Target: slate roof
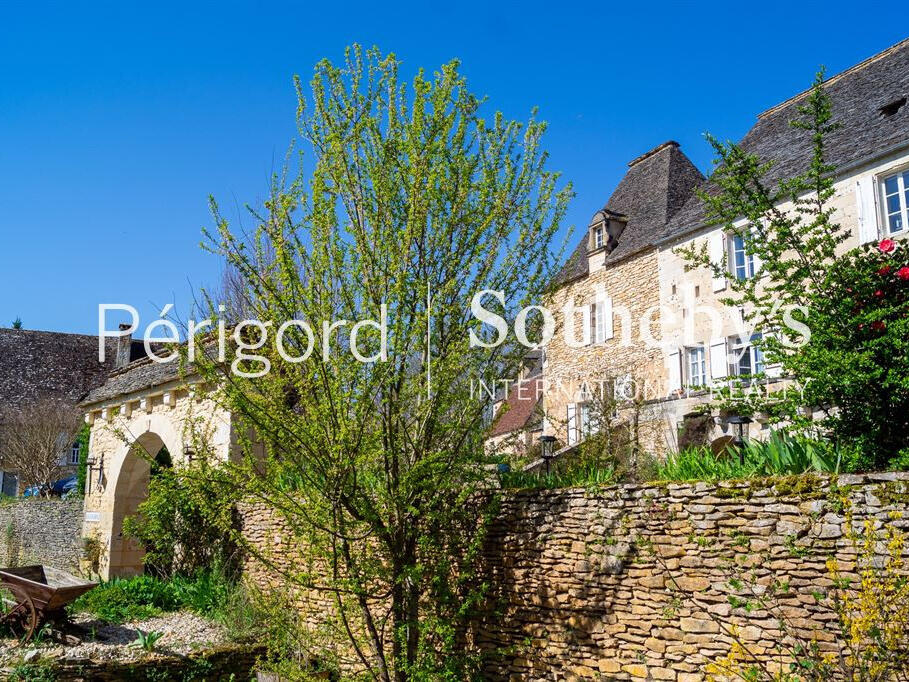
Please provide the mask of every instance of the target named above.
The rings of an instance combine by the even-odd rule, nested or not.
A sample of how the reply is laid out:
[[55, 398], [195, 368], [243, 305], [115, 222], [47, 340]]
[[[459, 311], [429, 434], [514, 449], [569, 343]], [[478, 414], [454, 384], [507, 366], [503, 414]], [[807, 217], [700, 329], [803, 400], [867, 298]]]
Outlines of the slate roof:
[[155, 362], [145, 357], [111, 373], [108, 377], [106, 382], [93, 390], [82, 400], [81, 405], [87, 406], [139, 391], [168, 383], [181, 377], [180, 362], [176, 360], [164, 363]]
[[[704, 178], [700, 172], [680, 149], [677, 142], [668, 141], [628, 163], [629, 168], [602, 210], [614, 214], [621, 214], [628, 218], [627, 225], [618, 239], [618, 244], [605, 258], [606, 263], [617, 261], [655, 244], [656, 239], [664, 232], [667, 220], [681, 208]], [[589, 274], [586, 230], [578, 245], [557, 276], [554, 284], [563, 284]]]
[[94, 336], [43, 331], [0, 328], [0, 408], [26, 403], [39, 399], [49, 399], [74, 404], [90, 391], [102, 385], [116, 363], [117, 339], [106, 339], [105, 363], [98, 362], [98, 338]]
[[[833, 117], [840, 127], [827, 136], [827, 159], [841, 170], [909, 144], [909, 101], [898, 107], [900, 101], [909, 98], [909, 38], [851, 68], [828, 79], [824, 87], [831, 99]], [[760, 114], [757, 122], [740, 142], [742, 148], [773, 164], [766, 178], [772, 182], [794, 175], [803, 170], [811, 152], [809, 136], [788, 124], [798, 115], [797, 108], [809, 91], [806, 91]], [[702, 226], [706, 222], [702, 201], [694, 195], [670, 221], [664, 233], [665, 238], [675, 237]], [[890, 104], [899, 109], [889, 116], [881, 110]], [[705, 188], [709, 192], [712, 187], [708, 182]]]

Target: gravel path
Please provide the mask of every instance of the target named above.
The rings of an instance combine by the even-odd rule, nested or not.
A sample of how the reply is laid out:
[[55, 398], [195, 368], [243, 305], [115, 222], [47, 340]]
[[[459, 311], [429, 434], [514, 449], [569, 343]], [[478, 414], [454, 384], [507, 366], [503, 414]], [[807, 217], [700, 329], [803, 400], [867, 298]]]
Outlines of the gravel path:
[[185, 612], [171, 612], [148, 620], [114, 625], [96, 620], [86, 615], [75, 616], [74, 621], [84, 630], [83, 642], [75, 646], [66, 646], [49, 640], [38, 645], [27, 645], [16, 648], [14, 640], [0, 640], [0, 661], [7, 661], [14, 658], [27, 657], [55, 658], [128, 661], [149, 657], [150, 653], [137, 646], [130, 645], [137, 640], [137, 629], [147, 632], [156, 631], [163, 633], [155, 644], [154, 652], [164, 655], [185, 655], [197, 650], [225, 643], [226, 637], [223, 629], [220, 625], [194, 614]]

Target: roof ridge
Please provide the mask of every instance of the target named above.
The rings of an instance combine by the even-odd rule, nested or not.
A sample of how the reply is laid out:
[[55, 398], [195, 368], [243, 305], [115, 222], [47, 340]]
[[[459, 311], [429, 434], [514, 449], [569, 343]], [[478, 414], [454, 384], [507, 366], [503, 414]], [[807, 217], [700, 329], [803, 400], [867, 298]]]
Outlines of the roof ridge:
[[0, 332], [30, 333], [35, 334], [47, 334], [59, 336], [65, 336], [98, 339], [97, 335], [91, 334], [85, 334], [73, 332], [64, 332], [48, 330], [30, 329], [18, 329], [11, 327], [0, 327]]
[[630, 168], [665, 149], [674, 147], [679, 148], [679, 143], [673, 140], [669, 140], [660, 144], [648, 151], [635, 158], [626, 165]]
[[[823, 81], [821, 85], [828, 86], [834, 84], [843, 78], [856, 72], [876, 62], [905, 47], [909, 46], [909, 38], [906, 38], [882, 51], [838, 73]], [[762, 112], [757, 115], [757, 119], [761, 120], [769, 116], [803, 98], [811, 92], [812, 88], [808, 88]]]

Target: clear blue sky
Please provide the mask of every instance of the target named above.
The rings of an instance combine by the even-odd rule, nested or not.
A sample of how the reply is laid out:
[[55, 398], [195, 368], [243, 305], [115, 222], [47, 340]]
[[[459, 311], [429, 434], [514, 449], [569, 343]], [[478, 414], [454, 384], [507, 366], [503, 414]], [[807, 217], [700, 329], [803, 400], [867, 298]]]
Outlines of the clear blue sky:
[[407, 7], [384, 2], [256, 3], [0, 4], [0, 326], [20, 315], [26, 328], [94, 333], [98, 302], [127, 302], [139, 307], [145, 326], [168, 301], [185, 315], [193, 288], [218, 281], [219, 263], [198, 248], [201, 227], [210, 224], [206, 197], [213, 193], [232, 217], [240, 204], [258, 201], [294, 133], [293, 73], [307, 77], [320, 57], [340, 58], [348, 43], [375, 44], [402, 57], [406, 74], [459, 56], [472, 88], [510, 116], [523, 118], [535, 104], [551, 126], [547, 141], [553, 164], [575, 183], [577, 193], [567, 223], [581, 225], [607, 198], [631, 158], [668, 139], [675, 139], [704, 172], [712, 158], [702, 135], [708, 130], [725, 138], [740, 138], [761, 111], [807, 87], [819, 63], [833, 74], [905, 38], [907, 26], [866, 4], [830, 2], [816, 9], [805, 3], [658, 4], [653, 2], [520, 5], [419, 2]]

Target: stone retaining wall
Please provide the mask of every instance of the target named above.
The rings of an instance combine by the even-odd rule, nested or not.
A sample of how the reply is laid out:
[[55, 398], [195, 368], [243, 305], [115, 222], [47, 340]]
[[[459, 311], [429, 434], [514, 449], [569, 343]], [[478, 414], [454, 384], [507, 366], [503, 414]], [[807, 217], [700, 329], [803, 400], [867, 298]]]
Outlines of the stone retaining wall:
[[14, 501], [0, 502], [0, 566], [26, 565], [33, 563], [45, 564], [71, 572], [78, 572], [82, 550], [82, 540], [83, 503], [81, 498], [67, 500], [19, 498]]
[[[823, 648], [836, 647], [831, 613], [811, 594], [832, 585], [825, 562], [834, 555], [847, 572], [855, 567], [856, 551], [847, 535], [844, 508], [851, 508], [857, 526], [868, 516], [907, 528], [909, 521], [889, 519], [890, 511], [909, 512], [909, 473], [821, 478], [812, 476], [718, 484], [663, 484], [505, 493], [483, 553], [483, 571], [490, 587], [489, 599], [472, 636], [488, 655], [484, 680], [580, 680], [647, 679], [686, 682], [703, 679], [704, 665], [729, 652], [731, 638], [721, 630], [735, 623], [752, 653], [771, 658], [781, 636], [777, 614], [758, 610], [746, 617], [730, 605], [731, 579], [739, 578], [760, 592], [774, 581], [788, 582], [789, 590], [774, 602], [791, 626], [818, 640]], [[287, 543], [293, 534], [271, 522], [267, 511], [259, 507], [243, 518], [246, 535], [270, 555], [295, 555]], [[247, 562], [247, 576], [264, 587], [274, 579], [251, 557]], [[317, 623], [321, 614], [310, 611], [309, 620]]]

